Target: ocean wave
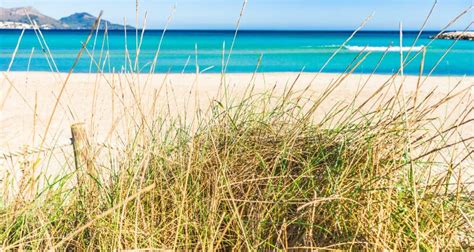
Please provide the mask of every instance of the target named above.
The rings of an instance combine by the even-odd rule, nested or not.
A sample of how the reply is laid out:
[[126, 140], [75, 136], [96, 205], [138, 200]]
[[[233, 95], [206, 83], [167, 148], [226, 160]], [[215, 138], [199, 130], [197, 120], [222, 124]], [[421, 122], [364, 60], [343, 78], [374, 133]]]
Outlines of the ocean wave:
[[[346, 49], [350, 51], [359, 51], [357, 52], [364, 51], [368, 51], [383, 52], [387, 50], [387, 51], [392, 52], [397, 52], [401, 51], [399, 46], [392, 46], [388, 47], [382, 46], [366, 46], [368, 47], [362, 46], [345, 46], [345, 50]], [[402, 51], [418, 51], [422, 50], [425, 46], [417, 46], [413, 47], [402, 47]]]
[[307, 46], [302, 46], [302, 48], [317, 48], [315, 49], [320, 48], [338, 48], [341, 46], [339, 45], [319, 45], [315, 46], [309, 45]]

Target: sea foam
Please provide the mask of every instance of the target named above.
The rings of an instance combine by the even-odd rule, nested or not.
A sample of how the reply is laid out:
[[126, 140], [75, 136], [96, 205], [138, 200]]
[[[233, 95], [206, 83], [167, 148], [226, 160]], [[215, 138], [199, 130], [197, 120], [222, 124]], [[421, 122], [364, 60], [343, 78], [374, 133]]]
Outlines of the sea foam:
[[[382, 52], [386, 51], [393, 52], [398, 52], [400, 51], [400, 47], [398, 46], [391, 46], [387, 47], [383, 46], [370, 46], [364, 47], [366, 46], [345, 46], [346, 49], [350, 51], [377, 51]], [[414, 47], [402, 47], [402, 51], [419, 51], [423, 49], [425, 47], [423, 46], [416, 46]]]

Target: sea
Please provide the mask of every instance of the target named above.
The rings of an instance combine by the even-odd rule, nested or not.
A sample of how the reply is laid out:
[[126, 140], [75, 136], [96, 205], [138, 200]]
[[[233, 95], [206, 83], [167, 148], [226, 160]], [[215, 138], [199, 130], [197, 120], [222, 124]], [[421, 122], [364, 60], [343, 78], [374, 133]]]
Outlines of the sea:
[[292, 72], [321, 72], [336, 73], [349, 72], [360, 73], [393, 74], [400, 70], [401, 61], [404, 61], [403, 73], [410, 75], [418, 75], [422, 67], [423, 74], [442, 75], [474, 75], [474, 41], [432, 40], [432, 36], [436, 35], [437, 31], [427, 31], [420, 33], [416, 31], [407, 31], [403, 33], [401, 48], [399, 31], [359, 31], [347, 42], [353, 31], [238, 31], [234, 41], [235, 31], [178, 30], [116, 31], [98, 31], [93, 33], [80, 58], [78, 56], [90, 33], [89, 31], [69, 30], [43, 30], [39, 33], [32, 30], [25, 31], [20, 41], [21, 30], [0, 30], [0, 71], [49, 71], [68, 72], [73, 68], [73, 72], [140, 72], [147, 73], [151, 71], [162, 73], [215, 73]]

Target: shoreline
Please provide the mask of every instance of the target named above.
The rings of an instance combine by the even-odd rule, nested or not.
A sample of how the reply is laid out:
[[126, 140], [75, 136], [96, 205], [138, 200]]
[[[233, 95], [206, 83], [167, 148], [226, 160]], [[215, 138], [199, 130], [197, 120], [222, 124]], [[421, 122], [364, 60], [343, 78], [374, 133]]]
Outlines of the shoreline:
[[[268, 71], [263, 72], [256, 72], [256, 74], [268, 74], [272, 75], [274, 74], [278, 75], [285, 74], [299, 74], [301, 73], [307, 75], [313, 74], [314, 75], [337, 75], [348, 74], [343, 72], [323, 72], [289, 71], [278, 71], [274, 72]], [[38, 74], [57, 74], [66, 75], [69, 73], [67, 72], [35, 71], [35, 70], [26, 71], [20, 70], [22, 71], [10, 70], [8, 73], [4, 70], [0, 70], [0, 75], [3, 75], [3, 73], [25, 74], [29, 73]], [[449, 77], [460, 78], [464, 77], [469, 78], [474, 78], [474, 73], [473, 75], [449, 74], [433, 74], [428, 76], [427, 74], [423, 74], [422, 77]], [[366, 76], [393, 76], [398, 74], [396, 73], [358, 73], [356, 72], [349, 75]], [[151, 75], [159, 76], [160, 75], [196, 75], [196, 73], [190, 72], [180, 73], [182, 72], [156, 72]], [[105, 72], [101, 73], [93, 72], [72, 72], [72, 74], [77, 75], [86, 75], [93, 74], [91, 75], [99, 74], [110, 75], [114, 73], [110, 72]], [[253, 75], [255, 72], [229, 72], [224, 75]], [[222, 73], [210, 72], [203, 72], [198, 75], [222, 75]], [[404, 73], [404, 76], [411, 77], [418, 77], [421, 75], [417, 74]], [[149, 75], [149, 73], [143, 72], [139, 75]], [[136, 73], [130, 72], [126, 74], [132, 74], [136, 75]], [[114, 74], [125, 74], [123, 73], [116, 73]]]

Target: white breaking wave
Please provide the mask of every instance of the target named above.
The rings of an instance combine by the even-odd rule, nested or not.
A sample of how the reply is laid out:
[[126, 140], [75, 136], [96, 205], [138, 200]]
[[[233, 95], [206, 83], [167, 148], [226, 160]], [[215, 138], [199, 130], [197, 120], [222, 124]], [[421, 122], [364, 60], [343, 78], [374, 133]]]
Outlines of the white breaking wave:
[[[382, 46], [377, 47], [369, 46], [366, 47], [362, 46], [345, 46], [346, 49], [350, 51], [359, 51], [357, 52], [364, 51], [376, 51], [383, 52], [387, 50], [387, 51], [392, 52], [399, 52], [401, 47], [397, 46], [386, 47]], [[416, 46], [414, 47], [402, 47], [402, 51], [419, 51], [423, 49], [425, 47], [423, 46]]]

